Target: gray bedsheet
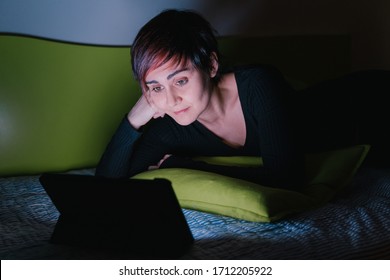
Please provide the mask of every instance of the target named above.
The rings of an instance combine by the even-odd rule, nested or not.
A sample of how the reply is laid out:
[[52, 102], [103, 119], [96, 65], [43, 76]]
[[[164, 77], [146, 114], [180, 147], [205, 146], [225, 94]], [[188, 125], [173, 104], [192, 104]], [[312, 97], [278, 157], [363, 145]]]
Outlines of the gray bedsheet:
[[[390, 259], [390, 169], [361, 168], [355, 177], [351, 185], [326, 205], [313, 210], [298, 214], [274, 223], [256, 223], [185, 209], [183, 210], [195, 239], [193, 248], [182, 259]], [[0, 259], [124, 259], [132, 257], [123, 253], [115, 254], [68, 246], [50, 244], [48, 241], [58, 217], [58, 213], [38, 181], [39, 176], [22, 176], [16, 177], [0, 178]], [[91, 174], [93, 170], [81, 170], [73, 173]]]

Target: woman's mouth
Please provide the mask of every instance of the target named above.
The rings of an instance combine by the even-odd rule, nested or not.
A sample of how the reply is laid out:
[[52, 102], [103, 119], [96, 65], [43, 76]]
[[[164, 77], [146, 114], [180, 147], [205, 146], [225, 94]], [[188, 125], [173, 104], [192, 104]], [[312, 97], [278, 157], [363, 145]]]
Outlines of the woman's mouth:
[[179, 115], [186, 112], [186, 110], [187, 112], [190, 107], [189, 107], [176, 111], [174, 111], [175, 116], [176, 115]]

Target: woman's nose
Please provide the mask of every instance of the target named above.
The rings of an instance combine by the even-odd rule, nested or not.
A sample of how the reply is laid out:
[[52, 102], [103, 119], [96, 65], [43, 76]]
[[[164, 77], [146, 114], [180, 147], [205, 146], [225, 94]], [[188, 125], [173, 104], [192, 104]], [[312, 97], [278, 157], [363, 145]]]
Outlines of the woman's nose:
[[181, 102], [182, 99], [178, 93], [173, 90], [169, 91], [168, 90], [167, 97], [167, 104], [168, 106], [173, 107], [177, 105]]

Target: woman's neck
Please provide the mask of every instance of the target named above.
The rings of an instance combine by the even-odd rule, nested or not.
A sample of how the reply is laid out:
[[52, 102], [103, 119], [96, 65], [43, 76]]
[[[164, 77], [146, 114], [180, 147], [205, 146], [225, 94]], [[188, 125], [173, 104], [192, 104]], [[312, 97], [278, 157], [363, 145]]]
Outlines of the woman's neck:
[[229, 73], [222, 76], [218, 84], [213, 86], [210, 93], [210, 99], [208, 105], [203, 113], [199, 116], [198, 121], [207, 126], [211, 124], [215, 124], [222, 123], [231, 108], [234, 104], [238, 95], [237, 87], [235, 82], [234, 73]]

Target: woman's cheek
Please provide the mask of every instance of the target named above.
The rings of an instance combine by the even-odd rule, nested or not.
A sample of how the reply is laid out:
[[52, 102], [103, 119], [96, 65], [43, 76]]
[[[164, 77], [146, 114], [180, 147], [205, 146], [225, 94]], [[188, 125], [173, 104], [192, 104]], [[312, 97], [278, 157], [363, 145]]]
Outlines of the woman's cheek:
[[165, 111], [165, 103], [166, 105], [165, 97], [163, 96], [156, 96], [152, 98], [153, 103], [155, 107], [161, 111]]

